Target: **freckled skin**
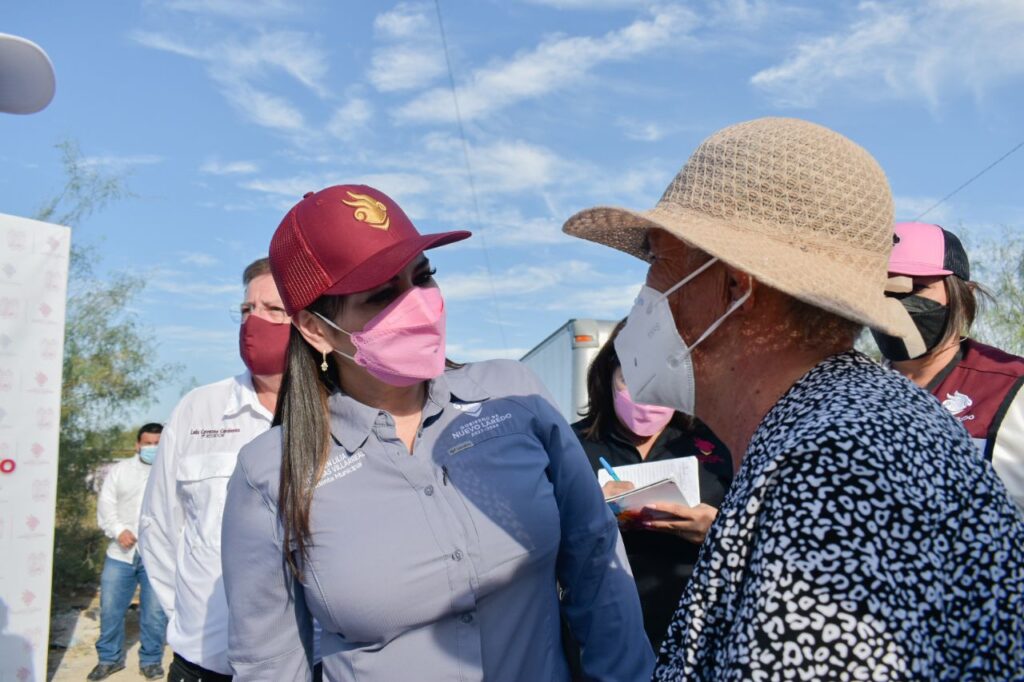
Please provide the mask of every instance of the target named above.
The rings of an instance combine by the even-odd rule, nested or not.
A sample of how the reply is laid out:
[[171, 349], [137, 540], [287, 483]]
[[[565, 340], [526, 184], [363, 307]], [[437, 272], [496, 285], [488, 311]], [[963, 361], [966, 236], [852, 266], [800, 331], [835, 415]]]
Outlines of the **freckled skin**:
[[[836, 344], [808, 347], [802, 343], [803, 333], [790, 311], [791, 299], [720, 260], [672, 294], [668, 300], [680, 335], [689, 346], [738, 299], [750, 290], [751, 296], [692, 352], [696, 393], [695, 414], [727, 444], [737, 470], [751, 437], [759, 422], [779, 397], [801, 376], [824, 358], [846, 349], [853, 344]], [[650, 230], [648, 238], [652, 261], [646, 283], [656, 290], [665, 291], [709, 260], [710, 256], [661, 230]]]

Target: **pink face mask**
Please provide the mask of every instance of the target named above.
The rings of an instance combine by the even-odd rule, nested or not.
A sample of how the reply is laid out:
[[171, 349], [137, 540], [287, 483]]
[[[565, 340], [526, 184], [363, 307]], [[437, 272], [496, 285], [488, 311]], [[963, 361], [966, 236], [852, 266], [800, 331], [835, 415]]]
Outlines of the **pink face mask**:
[[613, 401], [616, 413], [624, 425], [633, 433], [639, 436], [652, 436], [663, 430], [672, 418], [675, 411], [671, 408], [652, 405], [638, 404], [633, 402], [626, 388], [615, 388]]
[[350, 356], [336, 349], [337, 353], [363, 367], [374, 377], [387, 384], [399, 387], [409, 386], [442, 375], [445, 365], [445, 315], [444, 302], [439, 289], [414, 287], [401, 295], [365, 325], [361, 332], [349, 333], [318, 313], [314, 313], [331, 327], [349, 336], [356, 349], [355, 356]]

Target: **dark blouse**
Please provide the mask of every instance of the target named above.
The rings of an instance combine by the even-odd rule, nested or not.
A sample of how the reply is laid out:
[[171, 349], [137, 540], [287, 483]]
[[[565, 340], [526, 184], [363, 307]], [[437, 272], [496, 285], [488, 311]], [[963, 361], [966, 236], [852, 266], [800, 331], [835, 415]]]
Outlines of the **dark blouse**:
[[[613, 467], [687, 457], [697, 457], [701, 501], [717, 508], [721, 503], [730, 485], [733, 473], [730, 455], [725, 447], [703, 423], [696, 421], [693, 430], [684, 430], [685, 422], [677, 417], [656, 440], [646, 459], [641, 459], [639, 452], [630, 440], [615, 429], [608, 430], [597, 441], [585, 439], [581, 433], [588, 425], [587, 419], [577, 422], [573, 427], [595, 471], [602, 469], [598, 458], [603, 456]], [[657, 651], [696, 563], [700, 546], [678, 537], [661, 532], [641, 530], [624, 530], [623, 538], [643, 609], [645, 629], [653, 647]]]
[[735, 481], [704, 544], [700, 561], [665, 638], [654, 680], [820, 680], [1021, 680], [1024, 667], [1024, 519], [961, 425], [926, 392], [855, 351], [829, 357], [793, 385], [768, 412], [751, 438]]

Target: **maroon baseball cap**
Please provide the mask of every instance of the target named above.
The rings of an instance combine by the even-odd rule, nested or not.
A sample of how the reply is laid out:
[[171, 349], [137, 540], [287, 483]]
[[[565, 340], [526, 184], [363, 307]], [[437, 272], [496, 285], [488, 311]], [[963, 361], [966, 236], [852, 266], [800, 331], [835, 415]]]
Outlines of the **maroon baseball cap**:
[[421, 235], [397, 203], [381, 191], [365, 185], [339, 185], [306, 194], [285, 216], [272, 238], [269, 251], [270, 267], [287, 312], [292, 316], [324, 294], [344, 295], [372, 289], [386, 283], [424, 250], [466, 239], [472, 234], [468, 230]]

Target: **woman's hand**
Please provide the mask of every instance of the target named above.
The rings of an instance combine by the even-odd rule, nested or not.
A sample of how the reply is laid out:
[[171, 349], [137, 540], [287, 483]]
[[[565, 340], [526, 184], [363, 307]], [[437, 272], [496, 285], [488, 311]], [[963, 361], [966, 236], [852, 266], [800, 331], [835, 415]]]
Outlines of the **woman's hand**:
[[695, 544], [701, 544], [704, 540], [711, 525], [717, 515], [717, 509], [709, 505], [702, 503], [692, 507], [668, 503], [648, 505], [645, 509], [672, 515], [676, 518], [646, 519], [641, 523], [644, 529], [673, 534]]
[[606, 500], [610, 498], [624, 493], [635, 488], [635, 486], [632, 482], [626, 481], [609, 481], [602, 487], [603, 495]]

